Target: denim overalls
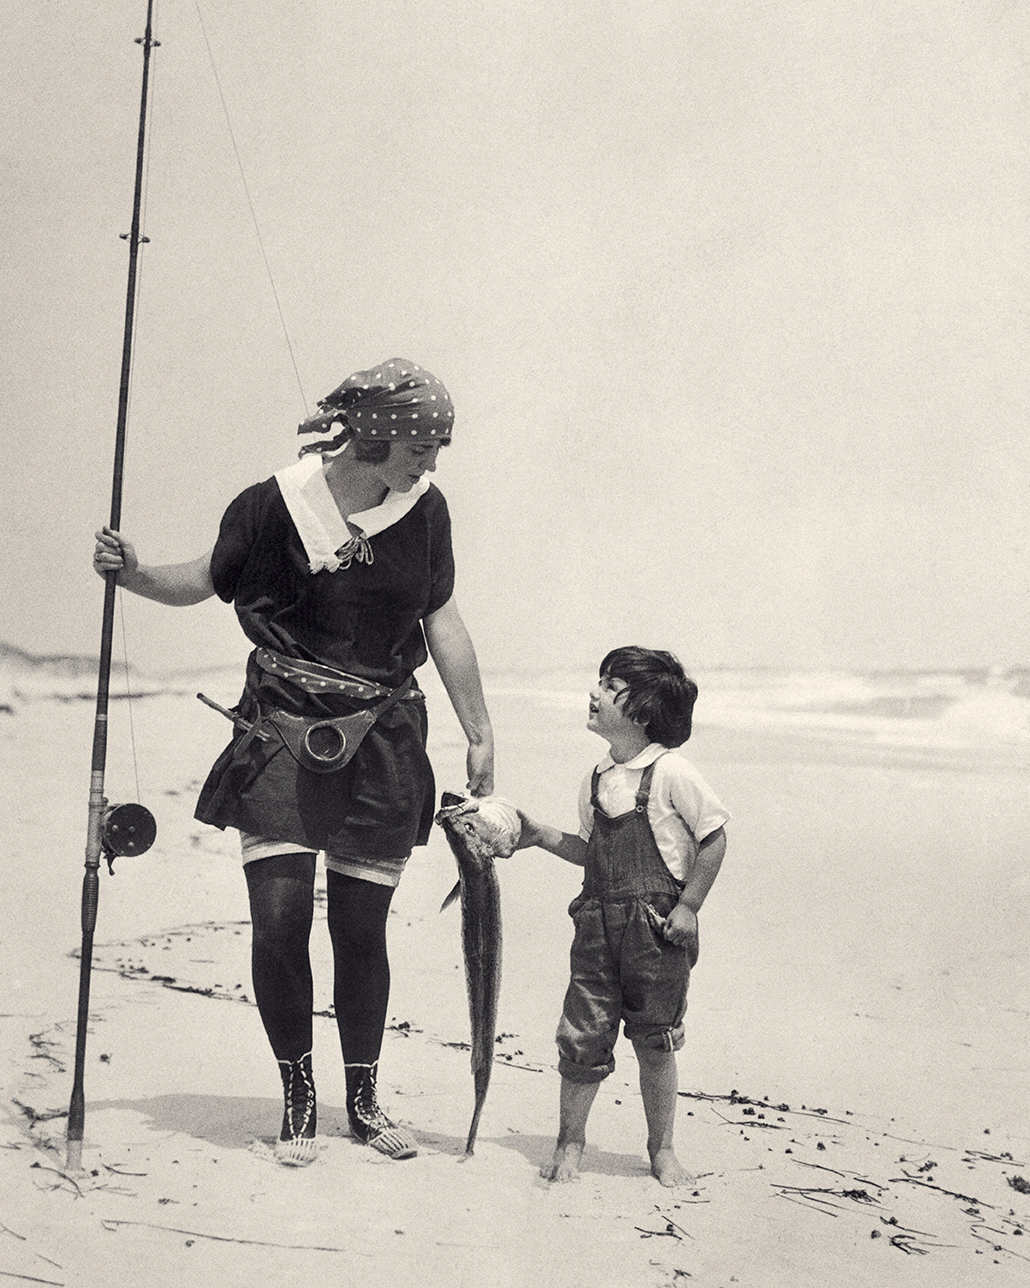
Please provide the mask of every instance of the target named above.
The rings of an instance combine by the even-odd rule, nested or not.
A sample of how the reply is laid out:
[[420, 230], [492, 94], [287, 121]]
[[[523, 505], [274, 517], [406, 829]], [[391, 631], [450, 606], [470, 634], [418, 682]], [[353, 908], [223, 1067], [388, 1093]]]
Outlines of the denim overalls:
[[591, 790], [594, 824], [586, 852], [583, 890], [568, 908], [576, 929], [571, 952], [571, 977], [557, 1034], [562, 1076], [578, 1082], [599, 1082], [615, 1069], [613, 1052], [621, 1017], [627, 1038], [646, 1047], [671, 1052], [684, 1046], [683, 1020], [691, 965], [685, 949], [671, 944], [653, 924], [647, 905], [664, 918], [676, 904], [682, 887], [671, 874], [658, 849], [646, 812], [655, 765], [654, 761], [644, 769], [633, 810], [611, 819], [602, 811], [598, 798], [599, 771], [594, 771]]

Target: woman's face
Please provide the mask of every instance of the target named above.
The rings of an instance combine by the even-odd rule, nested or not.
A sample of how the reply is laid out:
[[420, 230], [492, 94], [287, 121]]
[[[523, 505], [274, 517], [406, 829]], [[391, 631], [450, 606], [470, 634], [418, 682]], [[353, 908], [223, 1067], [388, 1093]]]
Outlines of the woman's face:
[[407, 492], [420, 481], [425, 472], [435, 472], [438, 453], [442, 445], [439, 441], [414, 441], [409, 443], [391, 442], [388, 459], [376, 467], [383, 482], [393, 491]]

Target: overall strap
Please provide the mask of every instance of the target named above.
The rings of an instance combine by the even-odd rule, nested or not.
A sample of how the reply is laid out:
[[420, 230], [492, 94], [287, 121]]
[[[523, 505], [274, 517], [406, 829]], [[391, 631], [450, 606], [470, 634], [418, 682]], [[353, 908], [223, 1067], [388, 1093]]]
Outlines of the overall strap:
[[636, 812], [641, 813], [645, 811], [649, 800], [651, 786], [656, 765], [661, 758], [667, 752], [664, 752], [645, 768], [636, 795], [635, 806]]
[[[658, 760], [667, 753], [663, 751], [653, 762], [646, 767], [643, 773], [636, 793], [634, 805], [635, 811], [639, 813], [645, 811], [648, 801], [655, 768]], [[598, 794], [600, 771], [595, 767], [592, 774], [591, 785], [590, 803], [593, 810], [605, 813], [601, 809]]]

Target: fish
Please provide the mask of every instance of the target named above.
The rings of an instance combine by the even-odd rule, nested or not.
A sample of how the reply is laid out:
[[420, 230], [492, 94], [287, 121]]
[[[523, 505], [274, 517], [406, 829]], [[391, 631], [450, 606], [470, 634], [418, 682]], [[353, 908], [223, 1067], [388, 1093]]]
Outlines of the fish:
[[472, 1155], [492, 1070], [501, 975], [502, 937], [500, 894], [494, 858], [510, 856], [516, 849], [522, 831], [516, 807], [504, 798], [493, 796], [477, 798], [444, 791], [435, 821], [443, 830], [458, 865], [459, 880], [441, 906], [441, 912], [461, 896], [462, 940], [471, 1029], [471, 1059], [475, 1104], [465, 1150], [466, 1157]]

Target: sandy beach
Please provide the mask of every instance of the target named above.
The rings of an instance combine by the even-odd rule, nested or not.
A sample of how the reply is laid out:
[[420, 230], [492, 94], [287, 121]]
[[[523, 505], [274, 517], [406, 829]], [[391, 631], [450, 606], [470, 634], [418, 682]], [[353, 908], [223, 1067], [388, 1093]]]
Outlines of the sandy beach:
[[[280, 1112], [277, 1074], [250, 996], [248, 914], [234, 838], [192, 821], [197, 783], [225, 739], [225, 724], [182, 686], [131, 703], [141, 798], [159, 821], [153, 851], [102, 873], [86, 1072], [84, 1171], [65, 1168], [64, 1120], [71, 1084], [92, 703], [31, 694], [0, 717], [7, 894], [1, 909], [3, 996], [0, 1279], [72, 1286], [398, 1285], [553, 1285], [557, 1288], [637, 1288], [1019, 1284], [1030, 1275], [1030, 1125], [1027, 1115], [1029, 978], [1026, 955], [1028, 780], [1022, 742], [1006, 756], [941, 758], [819, 738], [703, 718], [687, 750], [734, 814], [725, 868], [705, 908], [680, 1070], [677, 1152], [698, 1177], [694, 1186], [665, 1190], [648, 1174], [632, 1047], [620, 1041], [617, 1069], [598, 1094], [581, 1181], [557, 1187], [538, 1178], [556, 1129], [558, 1085], [553, 1033], [565, 984], [576, 871], [536, 850], [500, 862], [505, 942], [497, 1059], [474, 1158], [462, 1156], [473, 1101], [457, 908], [437, 912], [454, 879], [454, 862], [440, 833], [410, 861], [391, 913], [392, 1005], [380, 1072], [386, 1106], [420, 1137], [418, 1158], [394, 1164], [353, 1142], [347, 1131], [324, 916], [313, 931], [321, 1156], [308, 1170], [286, 1171], [268, 1156]], [[599, 751], [573, 687], [487, 679], [498, 742], [498, 789], [540, 817], [572, 827], [577, 781]], [[432, 676], [427, 676], [438, 790], [463, 785], [463, 743]], [[111, 800], [136, 799], [127, 703], [114, 703], [107, 787]], [[237, 698], [237, 679], [225, 671], [194, 685], [225, 704]]]

